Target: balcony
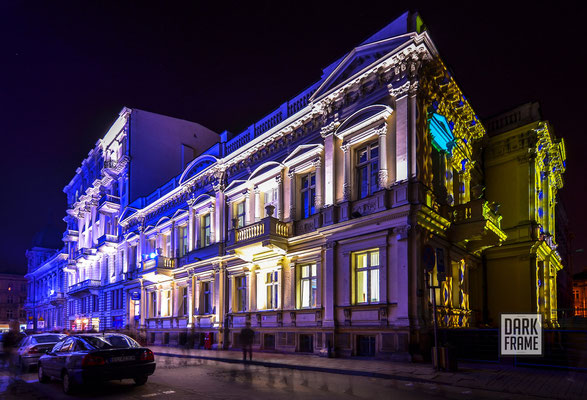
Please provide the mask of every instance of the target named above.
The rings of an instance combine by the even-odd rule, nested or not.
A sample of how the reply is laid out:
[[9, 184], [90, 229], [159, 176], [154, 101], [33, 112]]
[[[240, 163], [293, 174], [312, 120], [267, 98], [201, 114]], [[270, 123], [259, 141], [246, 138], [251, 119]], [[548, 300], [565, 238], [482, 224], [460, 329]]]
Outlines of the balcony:
[[223, 253], [223, 243], [216, 243], [203, 247], [192, 250], [183, 256], [178, 258], [178, 267], [183, 267], [183, 266], [197, 262], [201, 260], [217, 257]]
[[142, 262], [142, 270], [138, 272], [138, 275], [145, 279], [149, 281], [156, 282], [162, 281], [168, 278], [173, 276], [173, 270], [175, 267], [175, 259], [159, 255], [155, 255], [152, 257], [150, 256]]
[[123, 170], [130, 160], [130, 156], [124, 155], [118, 160], [108, 160], [104, 161], [104, 165], [103, 172], [107, 173], [114, 177], [118, 176]]
[[64, 233], [63, 236], [63, 241], [65, 242], [69, 242], [78, 241], [79, 237], [79, 232], [76, 230], [67, 229]]
[[96, 249], [92, 248], [79, 248], [74, 254], [74, 259], [77, 260], [82, 259], [89, 260], [91, 256], [95, 256], [96, 254]]
[[458, 205], [454, 207], [453, 216], [453, 222], [448, 232], [449, 239], [454, 242], [464, 244], [469, 251], [475, 252], [483, 250], [487, 248], [500, 245], [507, 237], [506, 233], [501, 230], [500, 224], [501, 216], [497, 215], [497, 206], [483, 199], [478, 199], [465, 204]]
[[115, 235], [105, 234], [98, 238], [97, 248], [99, 252], [106, 252], [109, 250], [115, 250], [118, 243], [118, 237]]
[[57, 306], [61, 305], [65, 303], [65, 296], [63, 292], [54, 292], [49, 295], [49, 301], [51, 305]]
[[68, 295], [76, 297], [91, 294], [97, 295], [99, 291], [101, 284], [100, 280], [88, 279], [70, 286], [68, 290]]
[[282, 222], [273, 217], [269, 216], [259, 221], [247, 226], [229, 231], [229, 236], [227, 242], [227, 250], [241, 254], [245, 252], [251, 255], [273, 250], [278, 253], [283, 254], [287, 250], [288, 238], [292, 236], [293, 231], [291, 223]]
[[99, 199], [98, 204], [98, 211], [109, 214], [114, 213], [118, 213], [120, 209], [120, 198], [109, 194], [105, 194]]

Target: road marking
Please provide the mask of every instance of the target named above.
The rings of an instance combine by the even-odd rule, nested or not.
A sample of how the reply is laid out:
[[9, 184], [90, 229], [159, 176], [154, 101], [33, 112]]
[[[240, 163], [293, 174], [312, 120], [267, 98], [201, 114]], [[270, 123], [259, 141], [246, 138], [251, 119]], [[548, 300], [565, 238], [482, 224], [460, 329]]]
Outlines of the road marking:
[[167, 391], [160, 392], [147, 394], [142, 395], [142, 397], [152, 397], [157, 396], [163, 394], [172, 394], [176, 392], [172, 390], [169, 390]]

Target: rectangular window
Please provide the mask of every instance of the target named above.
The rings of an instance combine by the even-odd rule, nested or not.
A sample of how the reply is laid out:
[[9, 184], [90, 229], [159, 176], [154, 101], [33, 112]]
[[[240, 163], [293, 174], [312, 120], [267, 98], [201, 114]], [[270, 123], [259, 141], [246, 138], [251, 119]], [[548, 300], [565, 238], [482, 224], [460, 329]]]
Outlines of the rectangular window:
[[312, 173], [302, 176], [301, 181], [301, 190], [302, 212], [302, 218], [307, 218], [315, 213], [316, 182], [315, 173]]
[[359, 304], [379, 303], [379, 278], [379, 250], [373, 250], [359, 253], [353, 253], [355, 280], [355, 302]]
[[237, 311], [242, 312], [247, 310], [247, 300], [246, 291], [247, 289], [246, 276], [240, 276], [235, 278], [236, 293], [236, 297], [237, 303], [236, 305]]
[[181, 288], [182, 302], [180, 309], [183, 316], [187, 316], [188, 314], [188, 287], [186, 286]]
[[246, 218], [245, 209], [245, 203], [246, 202], [242, 201], [237, 204], [236, 205], [236, 215], [235, 217], [237, 221], [237, 228], [240, 228], [245, 226], [245, 216]]
[[187, 226], [180, 226], [179, 229], [179, 235], [180, 239], [179, 242], [180, 246], [179, 251], [179, 256], [182, 257], [186, 254], [187, 254], [188, 246], [188, 235]]
[[163, 290], [161, 293], [161, 316], [163, 317], [167, 317], [171, 316], [172, 309], [171, 306], [171, 290]]
[[157, 292], [151, 292], [151, 317], [157, 317]]
[[92, 311], [94, 312], [98, 312], [99, 310], [99, 299], [98, 295], [92, 295]]
[[303, 265], [299, 267], [299, 290], [300, 302], [299, 304], [301, 308], [312, 308], [316, 307], [317, 281], [317, 269], [316, 264], [312, 264], [308, 265]]
[[168, 234], [163, 236], [165, 245], [166, 252], [166, 256], [170, 258], [173, 257], [171, 246], [171, 234]]
[[275, 203], [277, 200], [277, 188], [271, 188], [264, 192], [264, 204], [266, 205]]
[[210, 214], [207, 214], [202, 217], [202, 247], [205, 247], [211, 244], [211, 219]]
[[278, 271], [274, 271], [266, 274], [266, 289], [267, 295], [266, 299], [267, 303], [267, 309], [274, 309], [278, 307], [279, 294], [278, 279]]
[[212, 312], [212, 281], [202, 282], [203, 302], [203, 314], [211, 314]]
[[357, 160], [356, 164], [357, 174], [358, 194], [360, 199], [370, 196], [379, 189], [378, 182], [379, 160], [379, 154], [378, 143], [371, 143], [357, 150]]

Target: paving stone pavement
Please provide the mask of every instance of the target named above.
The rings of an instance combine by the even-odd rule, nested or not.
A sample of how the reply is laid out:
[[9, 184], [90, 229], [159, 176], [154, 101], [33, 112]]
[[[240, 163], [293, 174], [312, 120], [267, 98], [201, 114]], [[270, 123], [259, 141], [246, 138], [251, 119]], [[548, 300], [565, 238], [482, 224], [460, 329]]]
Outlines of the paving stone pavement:
[[[451, 387], [467, 389], [476, 389], [494, 393], [498, 398], [502, 393], [506, 398], [530, 396], [548, 399], [587, 399], [587, 373], [571, 371], [516, 367], [500, 364], [459, 363], [459, 370], [455, 372], [435, 371], [430, 364], [394, 362], [385, 360], [327, 358], [306, 354], [288, 354], [264, 352], [254, 352], [252, 364], [272, 368], [288, 368], [305, 371], [314, 371], [379, 378], [420, 384], [422, 388]], [[242, 363], [242, 355], [241, 351], [187, 349], [159, 346], [149, 346], [158, 355], [168, 355], [170, 362], [185, 366], [192, 360], [208, 360], [231, 363]]]

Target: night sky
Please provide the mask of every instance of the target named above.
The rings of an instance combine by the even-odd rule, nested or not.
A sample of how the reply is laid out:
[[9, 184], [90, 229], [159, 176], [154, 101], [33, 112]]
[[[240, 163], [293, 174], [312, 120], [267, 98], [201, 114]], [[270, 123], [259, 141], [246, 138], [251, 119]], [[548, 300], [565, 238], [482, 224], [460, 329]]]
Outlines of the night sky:
[[[587, 59], [584, 29], [586, 11], [573, 6], [550, 8], [532, 3], [469, 2], [448, 7], [446, 2], [425, 3], [399, 1], [327, 2], [311, 3], [295, 2], [289, 7], [270, 1], [251, 4], [218, 2], [204, 6], [182, 5], [149, 6], [147, 2], [112, 1], [105, 5], [90, 5], [88, 1], [64, 2], [8, 1], [0, 2], [0, 124], [3, 154], [0, 160], [2, 184], [0, 228], [1, 271], [26, 271], [25, 249], [29, 248], [34, 233], [50, 222], [65, 230], [66, 197], [62, 191], [98, 139], [104, 135], [124, 105], [198, 122], [217, 132], [227, 129], [236, 134], [320, 78], [322, 69], [407, 10], [417, 7], [446, 64], [453, 70], [456, 80], [482, 119], [528, 101], [541, 101], [543, 117], [551, 122], [558, 137], [565, 137], [567, 148], [567, 171], [562, 195], [575, 237], [573, 248], [587, 250], [587, 231], [583, 229], [587, 183], [583, 176], [587, 163], [584, 153]], [[586, 253], [575, 253], [575, 270], [587, 265]]]

